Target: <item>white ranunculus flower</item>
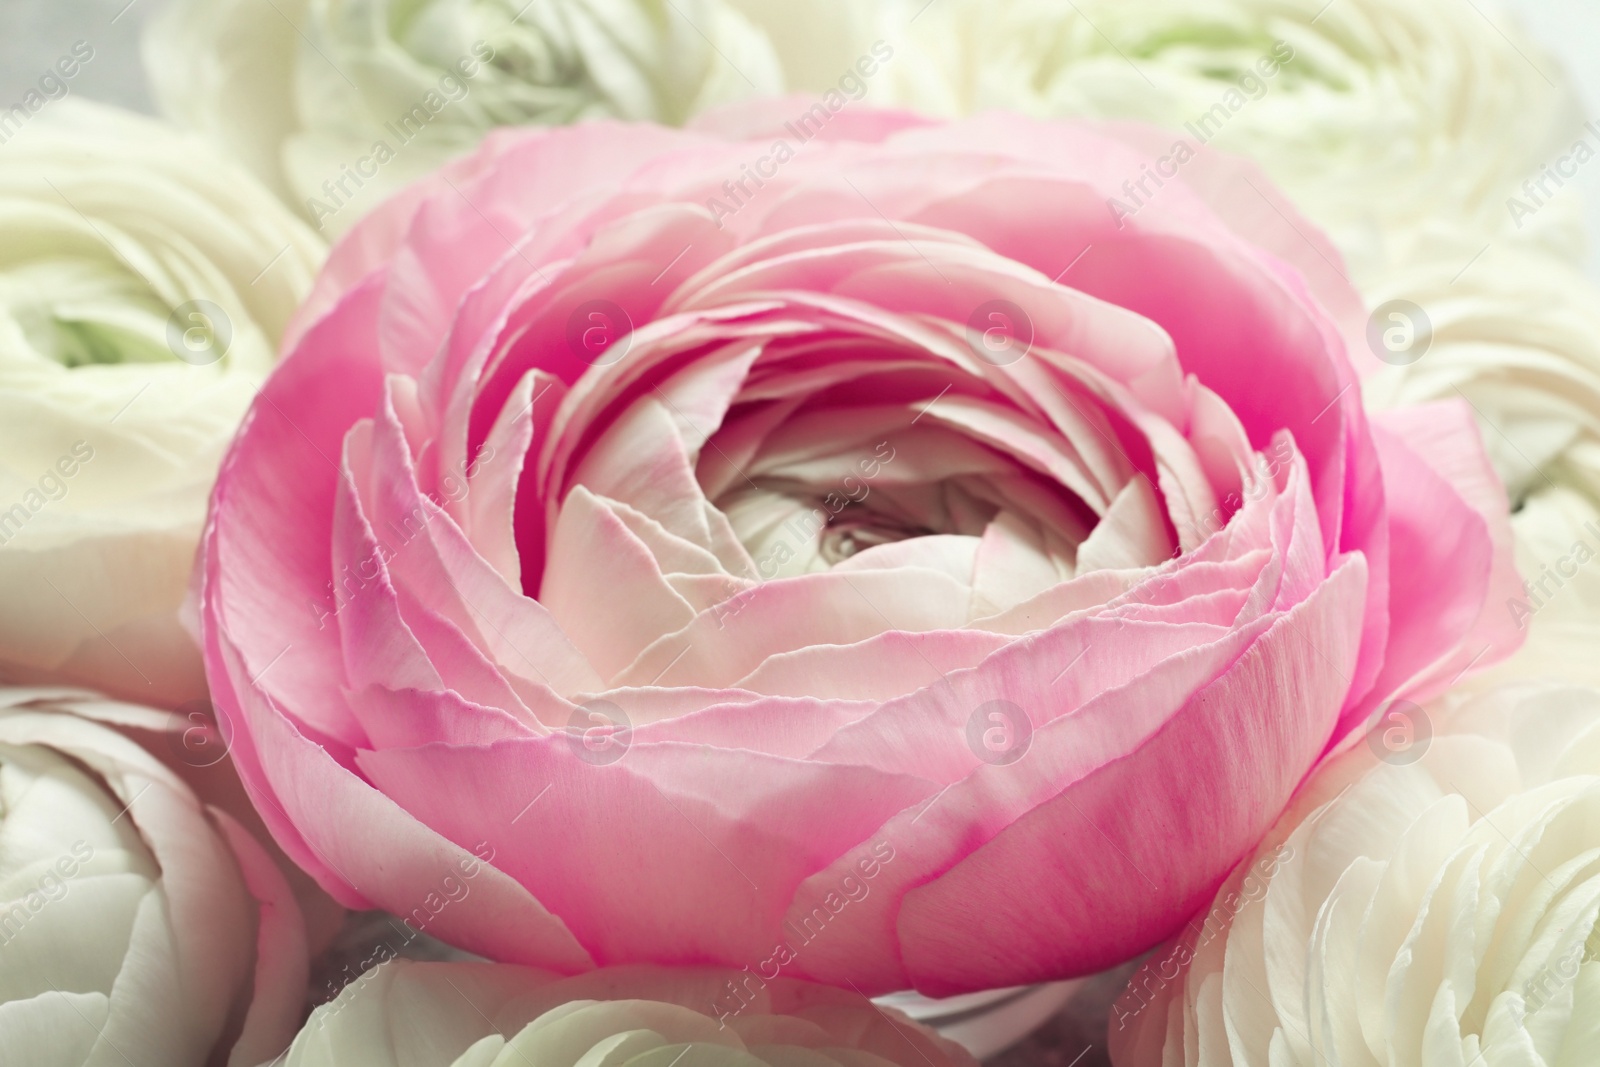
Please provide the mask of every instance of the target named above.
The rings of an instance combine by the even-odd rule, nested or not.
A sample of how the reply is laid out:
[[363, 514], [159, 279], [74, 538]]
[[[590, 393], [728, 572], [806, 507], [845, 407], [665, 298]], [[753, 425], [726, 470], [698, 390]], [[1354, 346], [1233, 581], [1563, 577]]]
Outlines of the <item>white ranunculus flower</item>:
[[0, 688], [0, 1061], [31, 1067], [132, 1064], [136, 1067], [248, 1067], [284, 1049], [299, 1019], [307, 975], [306, 942], [295, 901], [284, 878], [253, 839], [226, 815], [206, 809], [186, 786], [148, 752], [106, 724], [155, 731], [182, 730], [184, 721], [148, 709], [109, 703], [85, 693]]
[[723, 0], [175, 0], [148, 29], [144, 49], [157, 100], [168, 115], [225, 143], [326, 233], [339, 234], [389, 192], [475, 146], [487, 130], [501, 125], [562, 124], [600, 116], [678, 124], [709, 106], [781, 89], [781, 75], [768, 38]]
[[245, 171], [218, 158], [202, 140], [122, 111], [67, 99], [37, 116], [4, 146], [0, 180], [0, 589], [0, 679], [87, 684], [148, 703], [171, 704], [204, 692], [198, 654], [178, 622], [209, 493], [223, 450], [274, 361], [277, 341], [325, 254], [324, 243]]
[[[726, 0], [771, 40], [781, 68], [784, 88], [791, 92], [820, 93], [839, 88], [840, 79], [850, 74], [859, 59], [871, 56], [874, 43], [888, 44], [891, 55], [904, 36], [898, 20], [903, 14], [893, 0]], [[848, 83], [842, 91], [853, 96]], [[866, 77], [870, 81], [876, 77], [876, 72]]]
[[1439, 399], [1467, 400], [1477, 412], [1488, 452], [1511, 498], [1518, 568], [1525, 580], [1524, 595], [1502, 607], [1530, 636], [1522, 652], [1472, 683], [1480, 687], [1508, 678], [1542, 674], [1600, 686], [1600, 659], [1593, 654], [1600, 641], [1600, 288], [1570, 266], [1499, 242], [1488, 247], [1454, 241], [1430, 246], [1429, 254], [1370, 293], [1375, 323], [1368, 342], [1389, 364], [1365, 383], [1366, 400], [1374, 407], [1408, 407]]
[[741, 971], [628, 967], [601, 970], [570, 978], [518, 966], [472, 963], [420, 963], [395, 958], [372, 969], [315, 1012], [295, 1040], [281, 1067], [708, 1067], [977, 1067], [969, 1053], [902, 1015], [848, 991], [789, 979], [759, 980]]
[[[1420, 226], [1465, 227], [1532, 238], [1575, 258], [1584, 242], [1576, 197], [1561, 198], [1529, 217], [1512, 217], [1509, 199], [1584, 135], [1581, 113], [1561, 71], [1488, 0], [1010, 0], [885, 0], [883, 35], [897, 47], [896, 58], [874, 88], [878, 99], [950, 116], [999, 107], [1045, 116], [1085, 116], [1153, 122], [1195, 142], [1255, 157], [1314, 220], [1331, 231], [1361, 282], [1406, 259]], [[1134, 212], [1159, 194], [1161, 174], [1130, 174], [1125, 209]], [[1181, 172], [1181, 159], [1152, 164]], [[1600, 148], [1600, 134], [1586, 134], [1593, 148]]]
[[1482, 694], [1427, 713], [1413, 706], [1390, 713], [1371, 738], [1318, 772], [1253, 857], [1244, 862], [1179, 942], [1156, 951], [1117, 1001], [1110, 1029], [1113, 1058], [1118, 1067], [1588, 1067], [1600, 1057], [1600, 691], [1521, 684]]

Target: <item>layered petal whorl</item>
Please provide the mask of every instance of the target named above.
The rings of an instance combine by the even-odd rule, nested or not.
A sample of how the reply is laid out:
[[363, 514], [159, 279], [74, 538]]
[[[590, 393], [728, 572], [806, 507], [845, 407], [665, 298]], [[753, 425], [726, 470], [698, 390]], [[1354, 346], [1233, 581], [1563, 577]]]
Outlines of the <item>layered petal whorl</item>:
[[292, 350], [229, 456], [206, 549], [201, 610], [214, 697], [235, 731], [234, 758], [280, 844], [343, 903], [411, 913], [448, 869], [473, 866], [470, 899], [428, 911], [429, 933], [492, 958], [568, 971], [622, 963], [720, 964], [883, 992], [912, 986], [938, 995], [1095, 971], [1167, 936], [1208, 896], [1326, 752], [1348, 745], [1388, 698], [1428, 695], [1513, 648], [1517, 631], [1485, 606], [1513, 585], [1504, 497], [1462, 403], [1366, 418], [1346, 346], [1360, 303], [1276, 192], [1271, 220], [1230, 212], [1220, 191], [1260, 173], [1218, 156], [1135, 225], [1117, 226], [1103, 208], [1113, 177], [1143, 159], [1140, 134], [998, 116], [943, 127], [897, 113], [859, 111], [794, 145], [792, 101], [719, 114], [690, 131], [597, 123], [563, 130], [505, 132], [366, 220], [340, 244], [291, 333]]
[[326, 254], [326, 245], [245, 171], [194, 137], [130, 112], [68, 99], [33, 118], [4, 144], [6, 165], [0, 173], [0, 213], [8, 237], [0, 266], [0, 587], [0, 677], [15, 682], [89, 685], [131, 699], [171, 706], [204, 694], [204, 678], [193, 640], [179, 623], [212, 482], [239, 421], [276, 360], [278, 340]]
[[176, 737], [190, 724], [166, 713], [109, 702], [86, 692], [0, 689], [0, 1044], [11, 1062], [67, 1067], [121, 1061], [191, 1067], [216, 1063], [253, 1064], [283, 1051], [298, 1025], [308, 975], [306, 933], [288, 884], [258, 843], [228, 815], [207, 807], [159, 760], [107, 724]]
[[680, 1064], [686, 1067], [714, 1067], [730, 1063], [776, 1067], [802, 1063], [822, 1067], [972, 1067], [976, 1063], [965, 1050], [898, 1014], [852, 992], [788, 980], [756, 985], [746, 973], [699, 969], [619, 968], [563, 980], [545, 971], [502, 965], [396, 962], [386, 962], [356, 979], [335, 1001], [316, 1009], [283, 1061], [286, 1067], [504, 1067], [535, 1063], [543, 1067], [575, 1067], [580, 1063]]
[[1424, 709], [1413, 706], [1387, 745], [1383, 733], [1320, 771], [1279, 824], [1178, 941], [1159, 950], [1134, 978], [1112, 1012], [1111, 1047], [1118, 1067], [1261, 1065], [1465, 1063], [1575, 1065], [1600, 1057], [1600, 939], [1596, 923], [1600, 913], [1600, 692], [1521, 683]]

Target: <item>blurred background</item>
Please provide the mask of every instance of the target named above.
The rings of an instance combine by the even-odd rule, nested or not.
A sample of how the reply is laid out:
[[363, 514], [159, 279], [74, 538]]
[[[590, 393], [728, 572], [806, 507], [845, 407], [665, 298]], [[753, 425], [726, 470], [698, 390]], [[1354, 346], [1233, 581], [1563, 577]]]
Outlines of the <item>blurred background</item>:
[[[0, 102], [13, 102], [31, 87], [42, 71], [82, 39], [95, 49], [94, 59], [71, 84], [73, 93], [147, 112], [153, 109], [140, 64], [138, 42], [142, 25], [166, 0], [0, 0]], [[1490, 21], [1516, 17], [1566, 69], [1579, 88], [1588, 117], [1600, 120], [1600, 4], [1593, 0], [1506, 0], [1500, 5], [1487, 0], [1459, 0]], [[1561, 191], [1560, 196], [1583, 196], [1587, 201], [1590, 241], [1588, 268], [1592, 277], [1600, 280], [1600, 168], [1583, 168], [1577, 180]]]

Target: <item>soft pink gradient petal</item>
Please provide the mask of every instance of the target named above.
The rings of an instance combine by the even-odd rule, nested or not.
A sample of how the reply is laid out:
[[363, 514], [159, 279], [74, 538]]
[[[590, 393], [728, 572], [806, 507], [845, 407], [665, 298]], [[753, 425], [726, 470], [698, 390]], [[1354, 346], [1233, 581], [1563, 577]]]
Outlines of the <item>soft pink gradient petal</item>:
[[[1291, 613], [1189, 650], [1116, 686], [1099, 689], [1077, 712], [1036, 727], [1027, 756], [1010, 768], [979, 765], [924, 808], [905, 812], [883, 829], [899, 854], [874, 883], [875, 895], [839, 917], [841, 928], [808, 947], [810, 973], [824, 981], [862, 974], [876, 989], [912, 985], [938, 996], [994, 986], [993, 974], [1085, 973], [1121, 960], [1131, 944], [1153, 945], [1185, 917], [1274, 818], [1302, 775], [1335, 726], [1338, 710], [1338, 672], [1349, 668], [1360, 621], [1347, 605], [1358, 602], [1365, 576], [1358, 562], [1340, 572], [1317, 596]], [[1314, 715], [1281, 718], [1259, 699], [1265, 690], [1277, 701], [1291, 694]], [[817, 888], [839, 878], [868, 853], [862, 846], [811, 880]], [[989, 901], [1007, 918], [992, 923], [972, 916], [972, 899]], [[1211, 773], [1198, 789], [1183, 770], [1199, 758]], [[968, 912], [962, 931], [946, 929], [952, 907]], [[950, 951], [965, 962], [959, 982], [949, 978]], [[915, 960], [908, 952], [931, 939], [942, 946]], [[1238, 701], [1253, 701], [1253, 716], [1240, 718]], [[980, 858], [994, 840], [996, 868]], [[1269, 779], [1258, 775], [1259, 760], [1277, 769]], [[964, 744], [950, 728], [949, 751]]]
[[960, 628], [966, 621], [968, 590], [938, 570], [904, 568], [891, 571], [823, 572], [759, 583], [711, 611], [698, 614], [688, 624], [657, 639], [611, 681], [615, 685], [733, 684], [774, 655], [812, 646], [820, 628], [842, 643], [852, 643], [893, 631], [919, 632]]
[[[540, 600], [604, 678], [615, 678], [662, 634], [677, 631], [696, 619], [696, 609], [667, 582], [646, 544], [582, 485], [567, 496], [551, 540], [552, 562], [540, 591]], [[603, 574], [627, 592], [626, 598], [597, 595], [593, 576]]]
[[[537, 126], [497, 132], [487, 137], [476, 152], [456, 160], [370, 211], [337, 245], [311, 293], [286, 332], [284, 347], [293, 350], [312, 324], [324, 317], [344, 296], [384, 269], [409, 242], [424, 261], [449, 261], [457, 284], [473, 279], [515, 244], [537, 212], [591, 190], [597, 182], [606, 185], [653, 155], [681, 148], [682, 136], [657, 126], [632, 126], [630, 136], [616, 137], [614, 128], [575, 126], [559, 134], [560, 151], [549, 151]], [[507, 172], [517, 173], [517, 196], [506, 196], [497, 184]], [[533, 205], [533, 211], [503, 212], [510, 205]], [[433, 248], [449, 248], [449, 257], [429, 255]]]
[[522, 565], [516, 546], [515, 501], [526, 458], [540, 432], [548, 428], [548, 419], [563, 398], [566, 390], [551, 376], [536, 369], [527, 373], [513, 390], [485, 440], [481, 455], [486, 457], [473, 472], [471, 463], [460, 469], [468, 472], [469, 498], [466, 531], [474, 549], [513, 588], [520, 591]]
[[[562, 693], [597, 686], [600, 678], [541, 603], [525, 598], [486, 562], [440, 503], [419, 491], [410, 454], [391, 405], [383, 410], [373, 428], [366, 505], [385, 542], [399, 545], [382, 568], [411, 600], [431, 606], [447, 618], [470, 642], [524, 694], [530, 686]], [[510, 479], [497, 486], [481, 486], [486, 491], [509, 492]], [[500, 460], [507, 464], [516, 457], [504, 454]], [[482, 470], [494, 461], [484, 458]]]
[[[225, 629], [241, 650], [249, 682], [294, 708], [302, 724], [324, 735], [359, 743], [361, 731], [338, 695], [344, 684], [331, 559], [334, 503], [344, 431], [375, 409], [382, 395], [382, 374], [362, 341], [373, 331], [383, 278], [378, 275], [351, 292], [334, 313], [318, 322], [263, 388], [220, 470], [202, 547], [207, 563], [200, 596], [204, 630]], [[292, 653], [294, 669], [273, 673], [274, 658]], [[208, 654], [208, 676], [214, 690], [221, 663]], [[223, 716], [232, 715], [234, 707], [212, 694]], [[244, 560], [276, 560], [272, 572]]]
[[[272, 791], [252, 790], [252, 797], [283, 848], [340, 902], [354, 909], [379, 907], [404, 916], [441, 891], [442, 879], [476, 869], [470, 881], [474, 906], [440, 910], [426, 932], [464, 948], [514, 963], [537, 959], [562, 972], [593, 967], [592, 957], [528, 891], [493, 863], [494, 841], [480, 834], [469, 847], [459, 847], [405, 813], [403, 809], [301, 734], [281, 711], [252, 690], [242, 690], [239, 733], [233, 751], [248, 784], [253, 779]], [[240, 661], [228, 646], [207, 649], [234, 674]], [[284, 825], [298, 828], [287, 836], [278, 833]], [[488, 860], [472, 869], [475, 856]]]
[[1415, 409], [1377, 415], [1374, 430], [1390, 495], [1390, 522], [1394, 559], [1393, 636], [1386, 661], [1369, 698], [1347, 709], [1347, 727], [1354, 732], [1386, 701], [1399, 696], [1419, 702], [1439, 694], [1473, 666], [1499, 660], [1517, 647], [1519, 638], [1504, 605], [1520, 593], [1521, 585], [1510, 556], [1511, 532], [1504, 491], [1490, 465], [1471, 411], [1466, 402], [1442, 402]]
[[[410, 747], [436, 741], [454, 744], [481, 744], [509, 738], [544, 736], [547, 732], [531, 711], [518, 713], [503, 708], [476, 703], [451, 690], [429, 689], [392, 689], [378, 684], [348, 693], [351, 708], [361, 720], [371, 746], [379, 748]], [[562, 702], [554, 717], [564, 724], [576, 710], [576, 706]]]
[[[912, 985], [934, 993], [982, 988], [1020, 977], [1025, 981], [1102, 969], [1125, 959], [1128, 944], [1153, 945], [1179, 928], [1275, 819], [1336, 726], [1343, 675], [1353, 668], [1359, 644], [1359, 618], [1345, 606], [1363, 593], [1364, 571], [1357, 563], [1337, 572], [1322, 590], [1278, 620], [1221, 679], [1202, 690], [1130, 759], [1109, 760], [1049, 802], [1015, 821], [941, 877], [908, 893], [896, 923]], [[969, 968], [958, 984], [944, 977], [944, 960], [965, 959]], [[1182, 770], [1198, 763], [1211, 772], [1197, 785]], [[1283, 717], [1272, 710], [1290, 700], [1298, 702], [1301, 715]], [[980, 897], [995, 904], [975, 912], [964, 902]], [[1153, 891], [1163, 905], [1151, 908], [1147, 891]]]
[[1334, 244], [1281, 192], [1255, 160], [1204, 149], [1186, 138], [1174, 139], [1169, 132], [1131, 123], [1109, 122], [1102, 129], [1141, 153], [1151, 164], [1172, 153], [1180, 141], [1194, 152], [1183, 167], [1183, 187], [1201, 197], [1215, 214], [1240, 237], [1290, 266], [1313, 292], [1322, 308], [1338, 323], [1359, 374], [1364, 378], [1382, 368], [1365, 343], [1366, 309], [1346, 270], [1342, 255]]
[[736, 683], [737, 687], [764, 694], [835, 699], [887, 701], [934, 684], [953, 670], [974, 667], [1010, 642], [1010, 637], [973, 630], [954, 630], [922, 633], [888, 632], [851, 645], [817, 645], [768, 657], [757, 669]]
[[[688, 744], [745, 750], [794, 759], [806, 759], [840, 728], [861, 718], [876, 707], [875, 702], [809, 697], [764, 696], [739, 690], [713, 690], [688, 688], [679, 690], [611, 690], [597, 698], [610, 700], [624, 709], [635, 723], [635, 736], [642, 742], [680, 741]], [[671, 707], [672, 716], [661, 714], [664, 705]]]
[[208, 809], [239, 864], [247, 887], [260, 906], [256, 930], [256, 961], [249, 1006], [242, 1029], [228, 1057], [229, 1067], [254, 1067], [280, 1054], [290, 1043], [299, 1029], [310, 972], [305, 927], [297, 901], [284, 875], [248, 831], [225, 812], [215, 807]]
[[[858, 767], [785, 759], [744, 751], [675, 744], [633, 744], [619, 762], [598, 766], [581, 760], [571, 739], [562, 737], [465, 749], [440, 745], [362, 754], [359, 763], [381, 789], [462, 846], [476, 835], [487, 834], [500, 856], [496, 864], [529, 888], [580, 937], [601, 964], [647, 957], [674, 964], [733, 963], [768, 953], [781, 932], [782, 909], [802, 880], [937, 788], [926, 780]], [[550, 863], [546, 857], [582, 853], [591, 857], [580, 868]], [[719, 921], [708, 926], [700, 919], [708, 902], [715, 902]], [[595, 852], [584, 844], [601, 835], [609, 847]], [[640, 886], [650, 886], [649, 907], [639, 907]], [[736, 795], [720, 785], [731, 779], [745, 784]], [[529, 804], [529, 817], [516, 817]]]

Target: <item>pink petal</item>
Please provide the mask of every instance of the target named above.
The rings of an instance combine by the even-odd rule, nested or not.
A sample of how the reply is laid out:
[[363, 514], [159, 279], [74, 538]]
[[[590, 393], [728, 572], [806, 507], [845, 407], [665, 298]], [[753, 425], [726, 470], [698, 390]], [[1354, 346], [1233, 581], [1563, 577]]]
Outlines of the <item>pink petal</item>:
[[[245, 421], [220, 472], [202, 548], [208, 561], [200, 600], [206, 629], [223, 628], [238, 642], [248, 669], [244, 676], [297, 711], [305, 723], [325, 735], [358, 742], [361, 730], [340, 699], [344, 667], [337, 642], [329, 640], [337, 624], [338, 598], [332, 586], [332, 524], [344, 430], [377, 408], [382, 395], [382, 374], [364, 341], [374, 328], [382, 276], [366, 281], [346, 296], [338, 312], [317, 324], [278, 368]], [[213, 690], [222, 665], [207, 654], [207, 667]], [[279, 659], [292, 656], [292, 669], [277, 670]], [[224, 717], [234, 709], [213, 695]], [[270, 572], [251, 561], [274, 560]]]
[[337, 762], [320, 746], [305, 738], [275, 705], [258, 692], [235, 684], [246, 679], [237, 653], [215, 635], [208, 635], [208, 659], [228, 672], [212, 682], [226, 681], [233, 689], [217, 693], [238, 718], [232, 753], [262, 816], [285, 851], [339, 901], [354, 909], [380, 907], [406, 917], [425, 902], [444, 893], [441, 879], [454, 875], [470, 884], [473, 907], [443, 907], [422, 924], [428, 933], [465, 949], [510, 962], [538, 962], [569, 973], [593, 966], [593, 961], [560, 920], [551, 915], [526, 889], [493, 865], [498, 842], [477, 834], [468, 848], [458, 847], [407, 814], [393, 800]]
[[[634, 743], [615, 764], [593, 765], [577, 757], [569, 738], [558, 737], [468, 749], [440, 746], [362, 754], [360, 764], [380, 788], [448, 837], [464, 844], [490, 832], [501, 867], [552, 909], [602, 964], [645, 960], [670, 964], [737, 963], [766, 955], [780, 936], [781, 906], [803, 879], [876, 830], [889, 816], [933, 792], [933, 784], [912, 777], [698, 746]], [[637, 906], [642, 886], [649, 886], [650, 907]], [[745, 784], [736, 794], [722, 786], [733, 779]], [[551, 864], [549, 857], [572, 857], [572, 861]]]
[[[862, 909], [841, 915], [841, 928], [807, 948], [808, 974], [822, 981], [867, 972], [875, 986], [904, 982], [936, 996], [990, 987], [998, 973], [1035, 979], [1100, 969], [1124, 958], [1129, 944], [1154, 944], [1182, 922], [1273, 820], [1332, 731], [1358, 643], [1362, 568], [1358, 562], [1339, 571], [1315, 596], [1258, 634], [1236, 630], [1223, 645], [1243, 652], [1207, 686], [1202, 680], [1217, 667], [1185, 653], [1172, 666], [1201, 672], [1202, 685], [1169, 669], [1140, 675], [1124, 688], [1101, 689], [1083, 710], [1037, 730], [1027, 754], [1011, 767], [983, 767], [912, 817], [902, 816], [882, 831], [897, 851]], [[813, 880], [823, 885], [866, 853], [859, 848]], [[881, 969], [885, 958], [904, 958], [904, 970], [895, 975]], [[1278, 710], [1291, 700], [1307, 714], [1286, 717]], [[1199, 762], [1208, 770], [1200, 779], [1190, 770]]]
[[957, 630], [967, 619], [969, 591], [938, 571], [906, 568], [894, 571], [824, 572], [760, 583], [653, 642], [612, 683], [616, 685], [731, 685], [774, 655], [810, 646], [824, 633], [835, 642], [855, 642], [891, 631]]
[[1392, 623], [1384, 667], [1367, 698], [1347, 709], [1341, 729], [1353, 733], [1383, 701], [1402, 695], [1420, 702], [1440, 693], [1470, 667], [1486, 667], [1515, 651], [1523, 637], [1505, 605], [1522, 592], [1510, 551], [1511, 535], [1504, 491], [1487, 458], [1478, 428], [1466, 403], [1444, 402], [1375, 416], [1373, 428], [1389, 494], [1389, 523], [1394, 565]]
[[[675, 632], [696, 618], [696, 610], [667, 583], [648, 547], [588, 489], [580, 485], [568, 495], [552, 534], [549, 566], [539, 598], [563, 631], [604, 678], [614, 677], [662, 634]], [[597, 595], [594, 576], [604, 573], [627, 597]]]
[[735, 683], [739, 687], [763, 694], [850, 700], [889, 700], [933, 685], [952, 671], [976, 666], [1011, 640], [1008, 636], [969, 630], [926, 633], [888, 632], [851, 645], [816, 645], [768, 657], [756, 671]]
[[299, 1029], [309, 975], [309, 955], [303, 919], [290, 885], [263, 849], [238, 822], [219, 808], [209, 808], [210, 814], [237, 859], [247, 887], [260, 906], [256, 932], [254, 979], [250, 985], [250, 1002], [241, 1032], [228, 1056], [229, 1067], [250, 1067], [268, 1061], [286, 1049]]

